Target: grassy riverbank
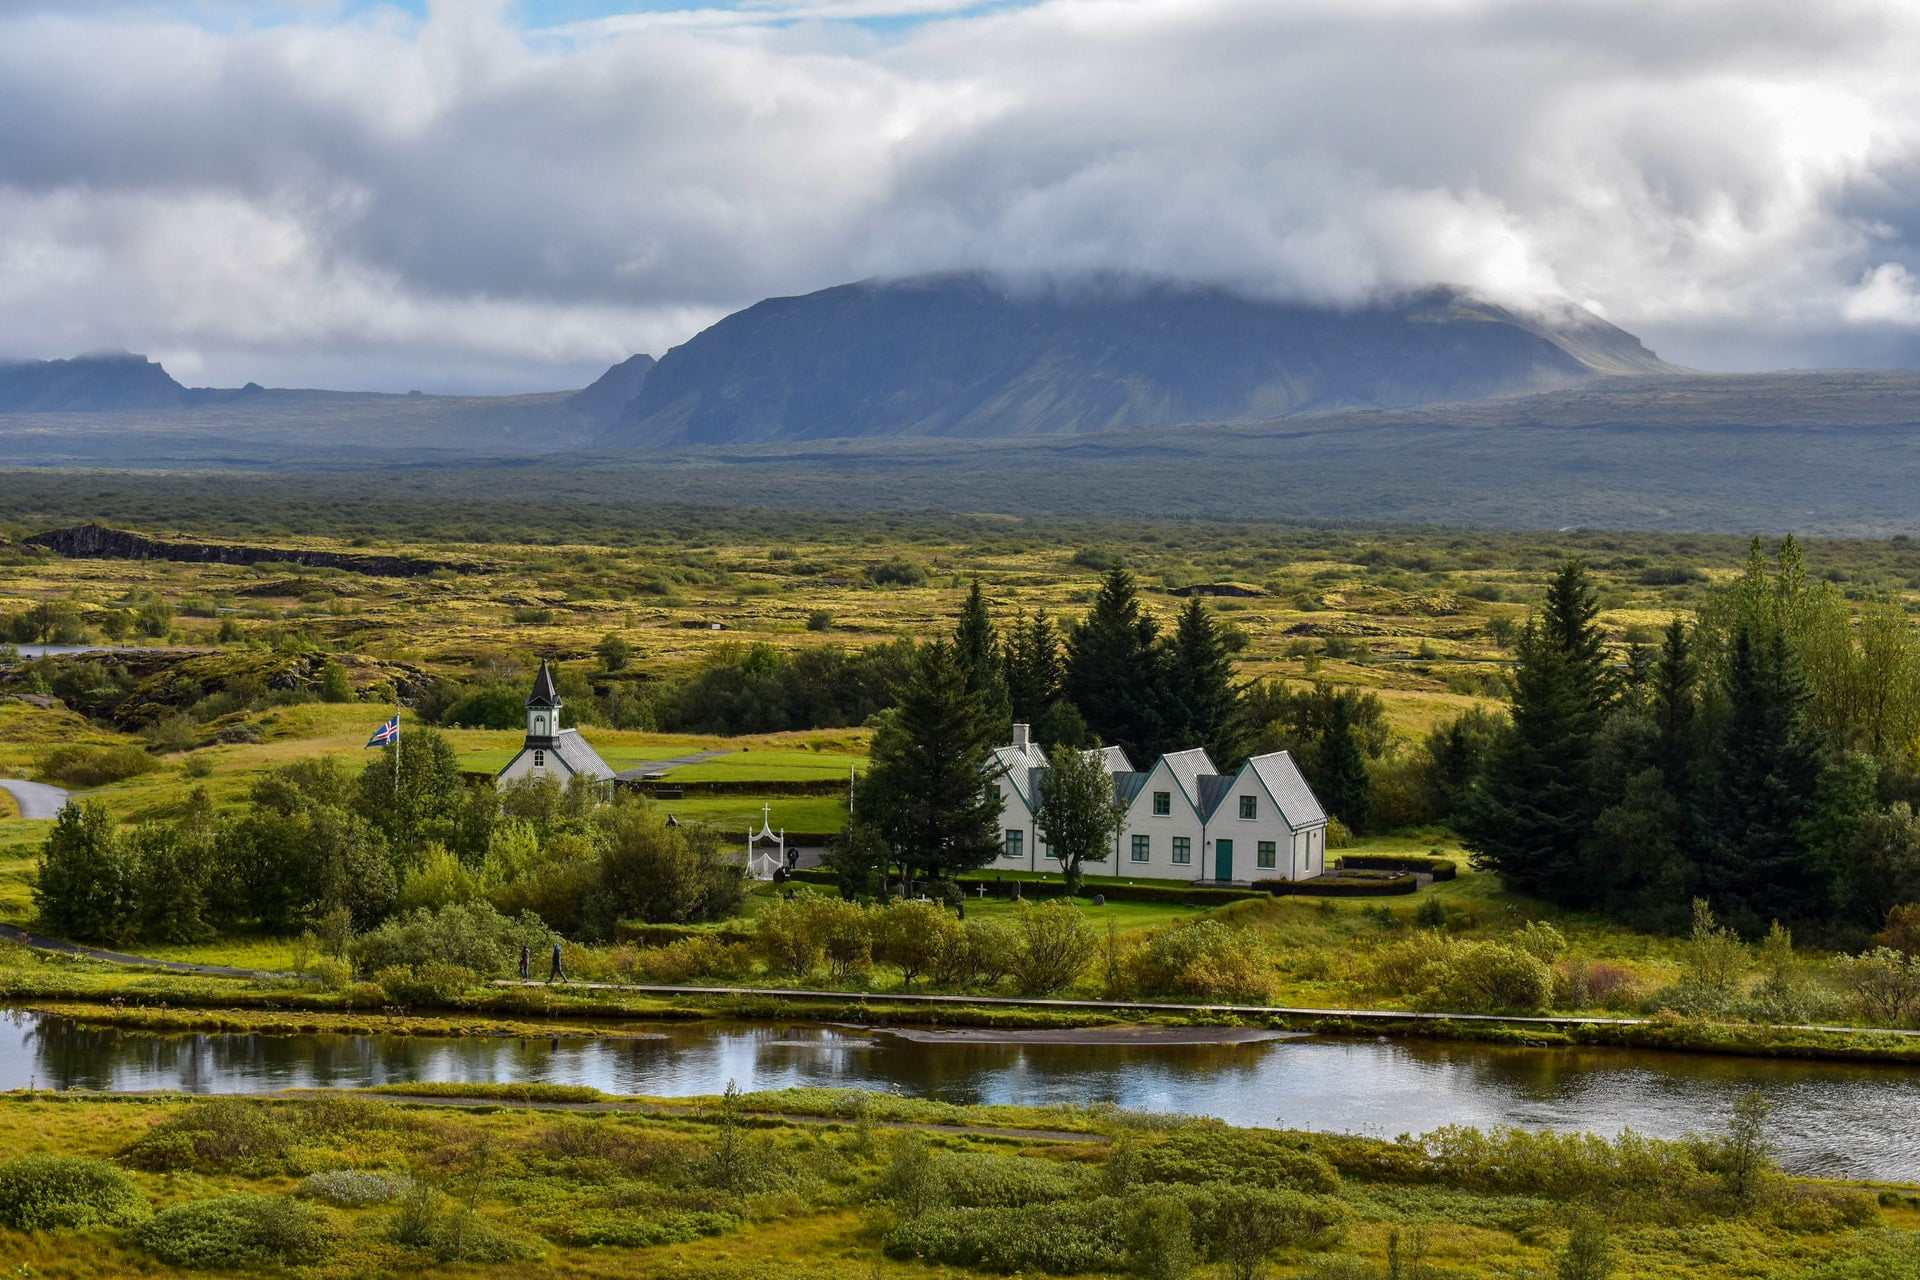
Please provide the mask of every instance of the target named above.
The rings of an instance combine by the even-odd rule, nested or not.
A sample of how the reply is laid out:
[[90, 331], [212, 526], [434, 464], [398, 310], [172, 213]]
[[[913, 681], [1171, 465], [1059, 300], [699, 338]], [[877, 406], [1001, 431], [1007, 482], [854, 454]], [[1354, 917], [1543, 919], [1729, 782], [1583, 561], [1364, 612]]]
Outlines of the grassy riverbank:
[[[1738, 1144], [1715, 1138], [1675, 1143], [1456, 1131], [1405, 1142], [1262, 1130], [1082, 1108], [962, 1107], [831, 1090], [797, 1090], [678, 1104], [478, 1087], [489, 1107], [456, 1109], [421, 1094], [335, 1095], [277, 1101], [0, 1095], [0, 1143], [18, 1155], [80, 1158], [75, 1179], [28, 1202], [0, 1193], [0, 1218], [15, 1224], [55, 1203], [86, 1225], [25, 1231], [0, 1225], [0, 1251], [20, 1273], [77, 1279], [182, 1273], [197, 1260], [250, 1274], [281, 1270], [315, 1280], [384, 1275], [571, 1276], [735, 1280], [1149, 1273], [1226, 1277], [1263, 1263], [1273, 1275], [1339, 1280], [1415, 1275], [1476, 1280], [1551, 1273], [1572, 1247], [1603, 1248], [1623, 1278], [1866, 1280], [1909, 1275], [1920, 1251], [1914, 1187], [1826, 1185], [1743, 1168]], [[0, 1166], [0, 1187], [39, 1185], [47, 1165]], [[558, 1113], [548, 1107], [609, 1101], [622, 1108]]]

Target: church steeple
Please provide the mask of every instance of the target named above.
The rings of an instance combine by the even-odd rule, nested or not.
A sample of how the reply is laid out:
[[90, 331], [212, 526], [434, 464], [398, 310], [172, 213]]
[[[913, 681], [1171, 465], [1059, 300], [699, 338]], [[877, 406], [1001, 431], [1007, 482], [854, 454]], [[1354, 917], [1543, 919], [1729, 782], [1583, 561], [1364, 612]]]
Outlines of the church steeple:
[[562, 701], [556, 687], [548, 663], [543, 659], [536, 679], [525, 703], [527, 710], [527, 748], [552, 748], [554, 735], [558, 733]]

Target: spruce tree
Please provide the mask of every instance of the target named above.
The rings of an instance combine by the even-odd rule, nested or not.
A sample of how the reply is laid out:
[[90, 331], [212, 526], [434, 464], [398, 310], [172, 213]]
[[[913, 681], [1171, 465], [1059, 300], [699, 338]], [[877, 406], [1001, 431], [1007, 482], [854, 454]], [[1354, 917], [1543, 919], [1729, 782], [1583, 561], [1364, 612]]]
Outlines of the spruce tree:
[[1459, 824], [1463, 838], [1480, 863], [1493, 869], [1513, 889], [1562, 902], [1589, 902], [1598, 889], [1586, 863], [1598, 807], [1592, 781], [1594, 738], [1611, 695], [1596, 618], [1597, 600], [1580, 562], [1570, 560], [1554, 579], [1542, 615], [1523, 627], [1517, 646], [1511, 728], [1492, 755], [1484, 781], [1462, 804]]
[[1745, 625], [1733, 633], [1723, 685], [1726, 710], [1702, 793], [1701, 817], [1703, 890], [1739, 931], [1756, 935], [1773, 919], [1799, 920], [1826, 904], [1830, 892], [1817, 873], [1808, 838], [1808, 820], [1814, 816], [1820, 779], [1826, 760], [1825, 746], [1807, 713], [1811, 695], [1783, 631], [1758, 636]]
[[1668, 626], [1654, 671], [1651, 693], [1651, 708], [1658, 736], [1655, 762], [1667, 791], [1676, 799], [1685, 802], [1691, 794], [1697, 752], [1698, 670], [1688, 629], [1683, 621], [1675, 617]]
[[1013, 720], [1034, 723], [1062, 696], [1064, 669], [1061, 661], [1059, 636], [1050, 617], [1042, 610], [1029, 619], [1018, 615], [1005, 641], [1004, 664]]
[[1166, 653], [1171, 723], [1168, 736], [1178, 748], [1202, 746], [1219, 769], [1229, 772], [1243, 757], [1243, 733], [1231, 655], [1210, 612], [1194, 597], [1183, 611]]
[[956, 627], [954, 639], [955, 656], [965, 675], [967, 692], [981, 701], [982, 711], [997, 723], [1012, 719], [998, 636], [980, 582], [976, 577]]
[[998, 822], [1001, 802], [987, 770], [997, 733], [977, 697], [967, 694], [964, 671], [951, 644], [938, 640], [921, 647], [896, 706], [885, 714], [873, 738], [869, 768], [856, 794], [856, 817], [885, 840], [910, 877], [915, 869], [945, 874], [985, 866], [999, 855]]
[[1157, 644], [1158, 625], [1142, 610], [1131, 573], [1117, 567], [1108, 574], [1090, 612], [1068, 638], [1065, 691], [1098, 741], [1120, 745], [1137, 767], [1145, 767], [1167, 749], [1167, 684], [1163, 649]]
[[1371, 817], [1371, 796], [1369, 778], [1350, 703], [1340, 698], [1330, 703], [1318, 736], [1317, 769], [1312, 781], [1325, 807], [1352, 832], [1366, 831]]

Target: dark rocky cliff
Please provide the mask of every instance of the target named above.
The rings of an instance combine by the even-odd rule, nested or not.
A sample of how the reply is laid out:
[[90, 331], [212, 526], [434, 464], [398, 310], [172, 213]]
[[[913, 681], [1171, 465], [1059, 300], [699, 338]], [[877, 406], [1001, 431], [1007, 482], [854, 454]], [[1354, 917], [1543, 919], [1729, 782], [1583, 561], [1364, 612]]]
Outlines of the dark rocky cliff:
[[218, 544], [167, 542], [97, 525], [86, 525], [44, 532], [24, 539], [25, 544], [42, 547], [69, 558], [117, 559], [155, 559], [196, 563], [247, 565], [262, 563], [287, 563], [336, 568], [377, 576], [411, 577], [427, 575], [441, 568], [474, 573], [476, 566], [416, 558]]

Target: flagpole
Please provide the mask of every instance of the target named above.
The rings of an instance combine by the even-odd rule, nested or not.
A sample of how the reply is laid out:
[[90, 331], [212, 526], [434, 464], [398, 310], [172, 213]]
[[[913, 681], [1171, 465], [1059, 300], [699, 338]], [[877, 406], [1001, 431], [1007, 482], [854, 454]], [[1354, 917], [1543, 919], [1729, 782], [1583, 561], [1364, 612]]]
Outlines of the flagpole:
[[400, 719], [402, 710], [397, 681], [396, 679], [396, 714], [394, 718], [395, 785], [394, 802], [397, 811], [400, 803]]

